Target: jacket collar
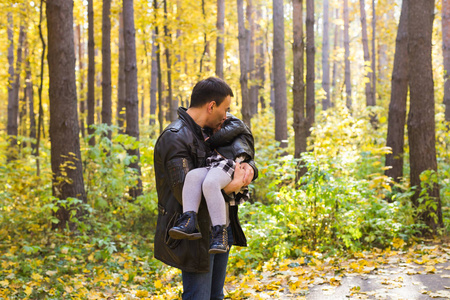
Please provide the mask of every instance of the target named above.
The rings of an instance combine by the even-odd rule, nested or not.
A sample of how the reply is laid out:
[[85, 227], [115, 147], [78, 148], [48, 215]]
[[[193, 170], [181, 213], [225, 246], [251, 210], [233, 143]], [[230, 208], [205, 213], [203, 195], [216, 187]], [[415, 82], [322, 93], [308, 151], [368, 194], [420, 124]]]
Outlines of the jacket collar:
[[204, 139], [202, 131], [202, 129], [192, 118], [187, 112], [187, 109], [183, 107], [179, 107], [177, 111], [179, 117], [183, 122], [187, 124], [187, 125], [199, 138], [203, 140]]

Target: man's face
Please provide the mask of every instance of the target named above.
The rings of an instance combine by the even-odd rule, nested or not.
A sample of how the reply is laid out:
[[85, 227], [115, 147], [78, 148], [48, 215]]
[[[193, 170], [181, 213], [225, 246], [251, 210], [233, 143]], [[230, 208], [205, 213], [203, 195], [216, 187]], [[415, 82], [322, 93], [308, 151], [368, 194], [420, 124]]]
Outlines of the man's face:
[[215, 101], [214, 100], [210, 112], [209, 121], [207, 125], [207, 126], [211, 128], [212, 129], [216, 129], [220, 127], [223, 122], [226, 118], [226, 114], [229, 110], [231, 103], [231, 98], [232, 97], [228, 96], [222, 102], [219, 106], [217, 106]]

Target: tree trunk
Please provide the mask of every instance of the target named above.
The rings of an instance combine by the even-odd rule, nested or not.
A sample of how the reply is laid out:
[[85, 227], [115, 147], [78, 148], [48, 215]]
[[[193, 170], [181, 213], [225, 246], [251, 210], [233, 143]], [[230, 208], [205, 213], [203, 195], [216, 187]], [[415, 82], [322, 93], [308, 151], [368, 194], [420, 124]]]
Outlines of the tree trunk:
[[346, 105], [350, 110], [352, 106], [352, 94], [351, 96], [352, 90], [351, 83], [350, 60], [349, 61], [350, 53], [350, 49], [349, 26], [349, 15], [348, 0], [344, 0], [344, 7], [343, 11], [344, 17], [344, 38], [345, 60], [345, 75], [346, 97]]
[[164, 16], [165, 20], [164, 31], [165, 37], [166, 39], [165, 52], [167, 67], [167, 72], [168, 92], [168, 96], [167, 100], [169, 104], [170, 116], [170, 122], [176, 121], [177, 117], [177, 108], [178, 104], [176, 98], [174, 101], [173, 94], [172, 86], [171, 69], [172, 69], [171, 62], [171, 57], [170, 53], [169, 48], [171, 48], [171, 35], [168, 28], [167, 22], [167, 13], [168, 15], [167, 6], [167, 0], [164, 0]]
[[[102, 29], [102, 110], [101, 114], [102, 118], [102, 123], [105, 123], [110, 126], [112, 123], [112, 112], [111, 89], [111, 25], [110, 14], [111, 0], [103, 0]], [[111, 130], [108, 130], [108, 137], [111, 141]]]
[[121, 12], [119, 16], [119, 54], [118, 87], [118, 93], [117, 116], [117, 121], [120, 133], [126, 133], [124, 128], [125, 124], [125, 120], [126, 106], [125, 104], [126, 100], [126, 93], [125, 70], [125, 48], [124, 41], [123, 18], [123, 13]]
[[46, 45], [43, 34], [42, 28], [42, 24], [44, 5], [43, 7], [44, 0], [41, 0], [40, 5], [40, 13], [38, 27], [39, 36], [42, 46], [41, 58], [40, 65], [40, 81], [38, 89], [39, 107], [37, 134], [36, 147], [35, 155], [36, 157], [36, 174], [39, 178], [40, 174], [40, 148], [41, 132], [43, 132], [43, 115], [44, 113], [42, 101], [42, 95], [44, 76], [44, 66], [46, 49]]
[[273, 75], [274, 89], [275, 111], [275, 139], [280, 142], [280, 147], [284, 148], [288, 146], [287, 137], [287, 88], [285, 68], [284, 22], [284, 13], [283, 0], [273, 0], [273, 26], [274, 30], [273, 37]]
[[245, 27], [244, 11], [243, 4], [243, 0], [237, 0], [238, 20], [238, 27], [239, 35], [238, 33], [239, 47], [240, 73], [240, 81], [242, 102], [242, 106], [241, 111], [242, 115], [242, 119], [245, 124], [250, 127], [251, 125], [251, 107], [249, 91], [248, 86], [248, 70], [249, 52], [248, 45], [249, 31]]
[[307, 0], [306, 32], [306, 53], [307, 57], [306, 59], [307, 63], [306, 86], [306, 105], [307, 131], [308, 137], [310, 134], [310, 130], [315, 120], [315, 54], [314, 27], [314, 0]]
[[[259, 90], [264, 89], [265, 79], [265, 48], [263, 31], [261, 26], [258, 21], [256, 24], [256, 33], [258, 33], [257, 42], [256, 69], [257, 67], [256, 79], [258, 83], [258, 92], [260, 105], [262, 110], [264, 110], [266, 106], [264, 96]], [[256, 12], [256, 16], [257, 20], [262, 20], [263, 16], [262, 15], [262, 4], [258, 4]]]
[[34, 108], [34, 96], [32, 76], [31, 70], [29, 48], [29, 43], [27, 38], [25, 49], [25, 71], [26, 75], [25, 80], [26, 84], [25, 95], [28, 102], [28, 107], [30, 123], [30, 131], [29, 135], [31, 142], [32, 152], [34, 153], [36, 149], [36, 141], [35, 143], [36, 135], [36, 126]]
[[445, 121], [450, 122], [450, 0], [442, 0], [442, 27], [443, 51], [444, 73], [444, 97], [443, 102], [445, 106]]
[[[411, 186], [416, 186], [417, 188], [412, 198], [413, 203], [416, 207], [420, 205], [419, 199], [421, 192], [421, 180], [420, 176], [423, 171], [430, 170], [437, 171], [435, 128], [434, 85], [432, 67], [432, 34], [434, 14], [434, 0], [408, 0], [408, 55], [409, 61], [408, 65], [409, 77], [410, 99], [410, 108], [408, 118], [408, 132], [410, 152], [410, 174]], [[431, 182], [431, 187], [428, 191], [428, 195], [432, 201], [434, 205], [427, 205], [425, 209], [424, 213], [421, 217], [434, 233], [443, 225], [442, 218], [441, 204], [438, 184]], [[421, 203], [426, 206], [426, 201]]]
[[[164, 116], [162, 90], [162, 84], [161, 63], [161, 59], [160, 55], [161, 49], [160, 44], [157, 40], [159, 37], [159, 26], [155, 25], [155, 41], [157, 41], [156, 46], [156, 54], [158, 78], [158, 117], [160, 133], [161, 134], [164, 128]], [[155, 22], [157, 25], [157, 8], [158, 10], [157, 0], [154, 0], [153, 3]]]
[[[376, 103], [376, 80], [377, 82], [376, 73], [376, 21], [376, 11], [375, 0], [372, 0], [372, 67], [372, 90], [373, 104], [375, 107]], [[376, 124], [374, 122], [378, 123], [376, 116], [373, 115], [371, 116], [372, 124]]]
[[403, 175], [404, 136], [405, 132], [406, 112], [408, 88], [408, 24], [408, 0], [403, 0], [397, 36], [391, 85], [391, 97], [389, 106], [387, 138], [386, 145], [392, 149], [392, 153], [386, 155], [386, 167], [392, 167], [385, 171], [386, 176], [392, 177], [395, 182], [400, 182]]
[[[125, 71], [126, 93], [126, 133], [139, 141], [139, 107], [137, 89], [138, 91], [136, 54], [135, 32], [134, 13], [133, 0], [123, 0], [123, 16], [124, 34], [125, 56]], [[140, 166], [140, 154], [138, 146], [137, 148], [128, 150], [129, 155], [136, 156], [136, 160], [130, 163], [129, 167], [135, 170], [138, 176], [138, 181], [135, 186], [130, 188], [129, 193], [133, 199], [142, 194], [142, 186]]]
[[[336, 95], [336, 85], [338, 77], [338, 64], [337, 55], [338, 47], [341, 43], [342, 35], [341, 36], [342, 31], [339, 25], [335, 23], [334, 31], [333, 52], [333, 58], [332, 77], [331, 86], [332, 92], [332, 96], [330, 100], [330, 106], [333, 106], [333, 100]], [[339, 19], [339, 9], [335, 9], [335, 20]]]
[[225, 17], [225, 0], [217, 0], [217, 20], [216, 27], [217, 31], [216, 50], [216, 76], [222, 79], [224, 78], [223, 64], [225, 52], [224, 41], [225, 29], [224, 25]]
[[14, 90], [14, 104], [16, 117], [14, 118], [15, 122], [15, 135], [17, 138], [19, 126], [21, 127], [20, 123], [18, 120], [22, 121], [22, 115], [20, 111], [22, 107], [20, 99], [21, 82], [22, 62], [22, 54], [23, 46], [26, 34], [24, 30], [23, 22], [21, 19], [21, 25], [20, 25], [18, 45], [16, 55], [15, 77]]
[[366, 106], [374, 106], [375, 104], [372, 86], [372, 71], [369, 71], [370, 59], [369, 43], [368, 42], [367, 26], [365, 6], [365, 0], [360, 0], [360, 7], [362, 35], [363, 52], [364, 54], [365, 77], [364, 80], [366, 81], [365, 84]]
[[84, 63], [84, 42], [82, 36], [83, 36], [80, 25], [77, 25], [78, 47], [78, 53], [79, 61], [78, 59], [79, 69], [79, 86], [80, 90], [79, 95], [79, 103], [80, 115], [79, 120], [82, 137], [85, 137], [86, 134], [85, 129], [85, 99], [84, 94], [85, 96], [84, 85], [85, 78]]
[[323, 37], [322, 60], [322, 86], [326, 95], [322, 102], [322, 109], [327, 110], [330, 106], [330, 78], [329, 55], [329, 4], [328, 0], [324, 0], [323, 5]]
[[[94, 29], [94, 19], [93, 0], [88, 0], [88, 77], [88, 83], [87, 106], [88, 112], [87, 121], [88, 131], [87, 129], [89, 135], [93, 134], [95, 130], [91, 127], [95, 122], [95, 65], [95, 52]], [[95, 138], [93, 137], [89, 139], [89, 145], [94, 147], [95, 143]]]
[[249, 52], [248, 68], [249, 74], [249, 92], [250, 112], [251, 116], [252, 116], [258, 113], [258, 87], [256, 81], [255, 58], [255, 43], [256, 27], [254, 13], [254, 8], [252, 0], [247, 0], [247, 8], [246, 13], [249, 30], [247, 30], [248, 35], [247, 40]]
[[303, 5], [302, 0], [293, 0], [293, 74], [294, 78], [293, 87], [293, 119], [294, 117], [293, 125], [295, 136], [295, 151], [294, 158], [300, 158], [301, 153], [306, 152], [308, 132], [307, 123], [305, 116], [305, 96], [304, 71], [304, 54], [303, 31]]
[[7, 32], [9, 45], [8, 50], [8, 64], [9, 66], [8, 71], [9, 75], [8, 82], [8, 115], [7, 130], [8, 138], [10, 141], [10, 153], [8, 156], [8, 160], [12, 159], [16, 157], [17, 135], [18, 103], [15, 103], [15, 83], [14, 60], [14, 33], [13, 29], [14, 27], [12, 13], [8, 11], [8, 25]]
[[[61, 199], [76, 198], [82, 200], [85, 204], [87, 201], [84, 186], [82, 165], [80, 149], [75, 72], [75, 62], [73, 22], [73, 2], [61, 0], [47, 0], [48, 59], [49, 75], [50, 123], [51, 157], [51, 161], [53, 176], [53, 196]], [[74, 207], [60, 206], [56, 214], [59, 221], [57, 227], [63, 230], [68, 222], [70, 230], [76, 229], [76, 224], [71, 221], [71, 211]], [[80, 219], [84, 213], [79, 207], [75, 218]]]
[[158, 78], [158, 66], [157, 57], [156, 35], [154, 30], [153, 29], [152, 39], [152, 43], [151, 66], [151, 77], [150, 100], [150, 125], [154, 125], [156, 123], [155, 118], [157, 106], [157, 98], [156, 94], [158, 89], [157, 90]]

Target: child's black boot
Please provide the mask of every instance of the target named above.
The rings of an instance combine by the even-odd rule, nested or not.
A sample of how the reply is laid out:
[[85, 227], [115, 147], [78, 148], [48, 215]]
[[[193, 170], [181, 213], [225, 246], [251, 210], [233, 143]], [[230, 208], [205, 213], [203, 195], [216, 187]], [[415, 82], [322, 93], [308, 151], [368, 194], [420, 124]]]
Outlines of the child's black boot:
[[226, 225], [217, 225], [212, 227], [212, 241], [211, 241], [209, 253], [212, 254], [226, 253], [229, 249], [228, 242], [228, 234]]
[[197, 220], [197, 216], [196, 212], [192, 211], [184, 212], [177, 221], [174, 227], [169, 230], [169, 236], [175, 239], [183, 239], [196, 240], [201, 238], [202, 236], [198, 229]]

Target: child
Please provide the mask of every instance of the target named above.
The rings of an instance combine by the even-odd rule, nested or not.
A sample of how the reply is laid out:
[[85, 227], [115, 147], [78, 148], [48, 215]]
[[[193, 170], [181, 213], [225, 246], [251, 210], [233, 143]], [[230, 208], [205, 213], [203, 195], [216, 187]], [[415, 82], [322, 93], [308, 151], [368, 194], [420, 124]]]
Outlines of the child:
[[[212, 224], [212, 238], [209, 253], [224, 253], [228, 251], [227, 216], [227, 205], [222, 194], [221, 190], [231, 182], [234, 172], [237, 163], [246, 162], [253, 159], [254, 153], [254, 144], [253, 137], [248, 127], [241, 120], [227, 113], [227, 118], [219, 129], [206, 141], [214, 151], [211, 156], [206, 159], [206, 167], [191, 170], [186, 176], [182, 191], [183, 209], [183, 213], [174, 226], [169, 231], [169, 235], [175, 239], [187, 239], [194, 240], [203, 237], [197, 228], [197, 214], [203, 192], [206, 201]], [[248, 199], [248, 189], [241, 189], [240, 199], [244, 200]]]

